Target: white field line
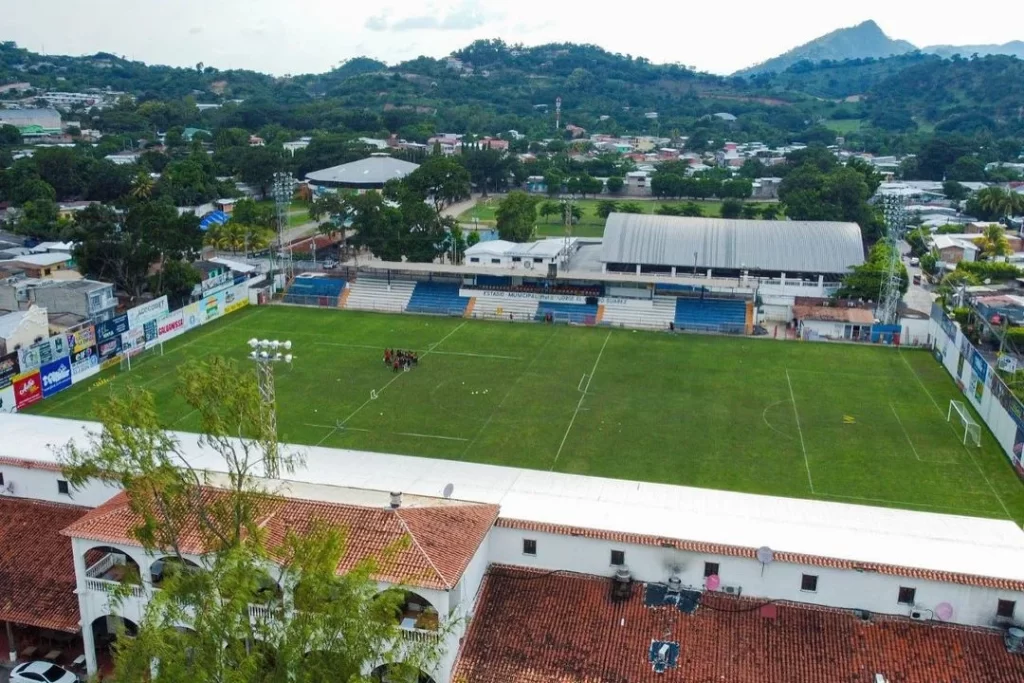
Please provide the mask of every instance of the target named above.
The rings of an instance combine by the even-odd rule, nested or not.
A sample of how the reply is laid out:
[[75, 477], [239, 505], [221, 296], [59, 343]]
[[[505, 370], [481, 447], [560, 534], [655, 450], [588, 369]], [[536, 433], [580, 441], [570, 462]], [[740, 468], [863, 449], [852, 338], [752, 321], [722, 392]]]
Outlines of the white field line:
[[[971, 461], [988, 486], [990, 490], [1001, 506], [1009, 519], [1014, 520], [1013, 516], [976, 460], [972, 452], [967, 446], [962, 444], [962, 446], [967, 453]], [[898, 351], [901, 359], [914, 376], [920, 386], [929, 397], [931, 401], [941, 416], [947, 415], [940, 406], [914, 369], [905, 358], [902, 353]], [[947, 419], [947, 424], [952, 431], [956, 434], [956, 430]], [[959, 444], [959, 435], [957, 439]]]
[[794, 393], [788, 369], [786, 369], [786, 376], [793, 407], [797, 427], [798, 427], [799, 438], [804, 458], [806, 471], [811, 492], [815, 493], [808, 457], [798, 411]]
[[604, 351], [612, 333], [610, 330], [606, 337], [593, 366], [585, 387], [583, 389], [573, 415], [567, 428], [564, 434], [550, 469], [553, 471], [555, 467], [569, 435], [589, 389], [590, 384], [596, 372]]

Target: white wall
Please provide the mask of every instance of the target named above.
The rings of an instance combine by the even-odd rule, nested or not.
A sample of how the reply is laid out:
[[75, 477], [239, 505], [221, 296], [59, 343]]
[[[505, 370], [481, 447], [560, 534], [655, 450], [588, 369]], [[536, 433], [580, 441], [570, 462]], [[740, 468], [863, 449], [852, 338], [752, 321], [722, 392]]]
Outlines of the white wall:
[[[42, 468], [11, 465], [0, 462], [0, 471], [4, 477], [4, 486], [0, 488], [0, 495], [41, 500], [90, 507], [95, 507], [107, 501], [119, 491], [118, 487], [98, 481], [92, 481], [80, 490], [70, 489], [70, 494], [62, 494], [58, 492], [58, 480], [63, 480], [64, 476], [58, 471]], [[7, 487], [13, 485], [13, 491], [8, 494]]]
[[844, 330], [846, 323], [842, 322], [807, 320], [803, 320], [800, 327], [801, 335], [807, 339], [810, 332], [810, 339], [816, 334], [819, 337], [830, 339], [843, 339]]
[[903, 318], [899, 321], [902, 327], [901, 344], [907, 346], [911, 345], [916, 346], [929, 346], [930, 342], [933, 337], [932, 323], [931, 319]]
[[[624, 550], [626, 564], [636, 581], [664, 583], [670, 576], [669, 566], [678, 563], [681, 567], [679, 574], [684, 586], [703, 588], [705, 562], [719, 562], [719, 575], [723, 586], [740, 586], [745, 596], [773, 599], [907, 616], [912, 608], [896, 603], [900, 586], [917, 588], [915, 603], [918, 608], [933, 610], [940, 602], [949, 602], [954, 608], [953, 622], [978, 626], [991, 626], [996, 615], [997, 601], [1003, 599], [1018, 601], [1017, 618], [1024, 618], [1024, 592], [1013, 592], [857, 571], [777, 562], [764, 566], [752, 559], [701, 554], [650, 546], [632, 545], [582, 537], [564, 536], [499, 527], [492, 531], [491, 556], [492, 562], [549, 570], [568, 570], [611, 577], [616, 569], [610, 563], [611, 549]], [[817, 592], [801, 592], [801, 578], [804, 573], [818, 576]], [[537, 540], [537, 557], [522, 554], [523, 538]]]

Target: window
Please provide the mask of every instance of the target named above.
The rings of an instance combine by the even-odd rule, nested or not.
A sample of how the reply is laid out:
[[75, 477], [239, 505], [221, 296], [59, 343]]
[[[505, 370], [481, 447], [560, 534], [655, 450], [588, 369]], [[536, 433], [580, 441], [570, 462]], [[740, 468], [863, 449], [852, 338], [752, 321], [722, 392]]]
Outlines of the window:
[[500, 258], [492, 258], [491, 261], [492, 264], [500, 264], [501, 262]]
[[5, 482], [4, 481], [3, 473], [1, 471], [0, 474], [0, 486], [3, 486]]
[[711, 562], [705, 562], [704, 567], [704, 577], [706, 578], [710, 576], [719, 574], [719, 563]]
[[470, 260], [471, 263], [479, 263], [479, 258], [477, 257], [471, 257]]
[[801, 591], [808, 592], [816, 592], [817, 588], [818, 576], [816, 575], [803, 574], [801, 582]]
[[898, 593], [898, 603], [905, 605], [915, 605], [916, 589], [911, 587], [904, 587], [900, 586]]
[[58, 488], [58, 492], [61, 494], [69, 495], [70, 491], [69, 490], [69, 483], [65, 480], [58, 480], [57, 482]]
[[611, 565], [616, 566], [621, 566], [625, 564], [625, 556], [624, 551], [618, 550], [611, 550]]
[[534, 257], [533, 260], [534, 263], [542, 263], [543, 261], [544, 260], [540, 257]]
[[536, 540], [532, 539], [523, 539], [523, 555], [536, 556], [537, 552], [537, 544]]
[[1005, 618], [1013, 618], [1015, 610], [1015, 601], [1005, 600], [999, 600], [997, 606], [997, 616]]
[[510, 257], [512, 262], [521, 262], [522, 260], [522, 258], [517, 256]]

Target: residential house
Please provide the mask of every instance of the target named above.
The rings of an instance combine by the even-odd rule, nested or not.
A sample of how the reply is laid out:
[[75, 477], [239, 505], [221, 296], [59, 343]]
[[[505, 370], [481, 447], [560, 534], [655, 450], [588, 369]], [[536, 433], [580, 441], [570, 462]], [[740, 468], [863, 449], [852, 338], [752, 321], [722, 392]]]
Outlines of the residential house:
[[311, 138], [307, 137], [303, 137], [296, 141], [290, 141], [283, 143], [282, 148], [293, 157], [296, 151], [307, 148], [311, 142]]
[[586, 129], [572, 124], [568, 124], [565, 126], [565, 130], [571, 133], [572, 137], [575, 139], [586, 135]]
[[14, 82], [0, 85], [0, 94], [4, 94], [22, 92], [33, 89], [32, 88], [31, 84], [27, 82]]
[[651, 185], [650, 181], [651, 175], [648, 171], [639, 171], [631, 171], [626, 173], [624, 190], [626, 194], [637, 196], [647, 196], [651, 194]]
[[782, 179], [774, 177], [766, 177], [757, 179], [752, 182], [753, 188], [752, 198], [757, 199], [778, 199]]
[[264, 139], [258, 136], [254, 135], [250, 135], [248, 143], [250, 147], [262, 147], [266, 144]]
[[16, 268], [24, 271], [27, 276], [33, 278], [43, 278], [48, 277], [59, 271], [72, 270], [72, 257], [69, 253], [57, 252], [38, 254], [26, 254], [4, 261], [0, 261], [0, 268]]
[[131, 165], [137, 163], [141, 157], [141, 152], [131, 151], [123, 151], [104, 156], [105, 159], [117, 165]]
[[5, 314], [0, 314], [0, 356], [29, 346], [49, 337], [47, 309], [33, 306], [27, 310], [21, 311], [12, 311]]
[[97, 324], [115, 317], [117, 304], [113, 284], [86, 279], [72, 281], [44, 281], [31, 288], [29, 294], [31, 301], [38, 305], [46, 307], [52, 314], [72, 314]]
[[959, 261], [976, 262], [981, 249], [973, 243], [971, 236], [959, 235], [940, 234], [932, 236], [931, 243], [932, 248], [938, 255], [938, 262], [948, 268], [954, 268]]

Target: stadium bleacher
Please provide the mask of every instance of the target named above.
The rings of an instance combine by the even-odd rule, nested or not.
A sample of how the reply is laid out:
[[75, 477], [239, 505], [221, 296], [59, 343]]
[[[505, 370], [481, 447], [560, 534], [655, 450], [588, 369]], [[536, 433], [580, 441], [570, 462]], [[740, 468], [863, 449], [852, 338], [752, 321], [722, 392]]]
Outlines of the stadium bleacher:
[[462, 315], [465, 311], [470, 299], [459, 295], [459, 285], [454, 283], [418, 282], [406, 307], [406, 311], [417, 313], [428, 313], [454, 315]]
[[706, 298], [702, 299], [680, 298], [676, 301], [675, 320], [675, 325], [680, 328], [713, 331], [743, 331], [746, 321], [746, 303], [739, 299], [718, 299]]
[[593, 323], [596, 318], [598, 311], [598, 305], [577, 304], [540, 301], [535, 316], [536, 320], [544, 320], [549, 313], [555, 321], [564, 321], [567, 317], [570, 322], [579, 323]]
[[345, 304], [345, 308], [361, 310], [395, 312], [405, 311], [417, 283], [411, 281], [393, 280], [389, 283], [386, 279], [369, 277], [360, 277], [350, 284], [350, 293]]
[[284, 303], [327, 306], [335, 306], [338, 298], [346, 286], [346, 281], [338, 278], [299, 275], [293, 281], [284, 296]]

